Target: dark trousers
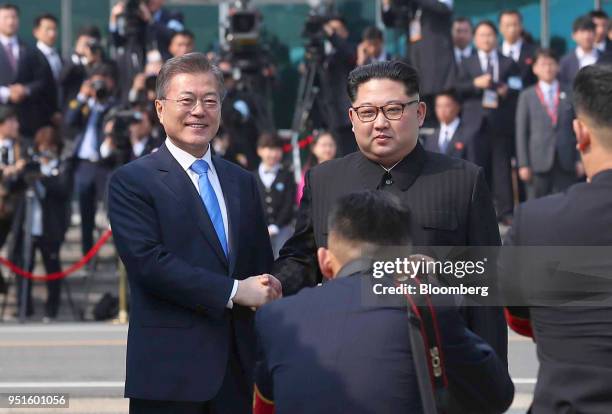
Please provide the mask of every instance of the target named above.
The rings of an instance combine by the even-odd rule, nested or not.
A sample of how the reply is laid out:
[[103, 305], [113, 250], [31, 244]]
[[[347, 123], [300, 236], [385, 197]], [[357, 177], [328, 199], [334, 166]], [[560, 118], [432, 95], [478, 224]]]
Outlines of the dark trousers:
[[556, 156], [552, 167], [549, 171], [541, 173], [534, 173], [532, 181], [528, 188], [528, 195], [529, 199], [542, 197], [551, 194], [564, 191], [566, 189], [577, 182], [577, 178], [574, 172], [569, 172], [561, 168], [558, 160]]
[[476, 153], [477, 164], [484, 168], [488, 185], [491, 189], [498, 218], [502, 218], [507, 215], [511, 215], [513, 211], [513, 197], [511, 167], [511, 159], [513, 139], [502, 131], [489, 124], [485, 121], [482, 132], [478, 135]]
[[106, 181], [108, 174], [107, 169], [96, 163], [85, 160], [78, 160], [76, 165], [74, 183], [76, 192], [78, 199], [81, 218], [82, 248], [82, 253], [86, 254], [93, 246], [95, 223], [95, 218], [98, 200], [103, 200], [106, 186]]
[[[35, 254], [36, 250], [40, 250], [46, 274], [54, 273], [61, 271], [61, 267], [59, 253], [61, 244], [58, 242], [49, 242], [34, 236], [32, 249], [31, 264], [29, 271], [33, 271], [35, 260]], [[46, 281], [47, 289], [47, 300], [45, 306], [45, 316], [53, 318], [57, 316], [60, 304], [62, 279], [56, 279], [58, 280]], [[31, 279], [27, 283], [26, 314], [28, 316], [33, 315], [32, 287], [33, 283]], [[22, 277], [17, 277], [17, 300], [19, 309], [21, 309], [22, 291], [26, 283]]]
[[201, 402], [164, 401], [146, 400], [131, 398], [129, 413], [134, 414], [248, 414], [252, 412], [252, 398], [253, 394], [252, 375], [245, 375], [240, 362], [235, 341], [232, 334], [231, 347], [229, 354], [228, 363], [224, 379], [220, 389], [216, 396], [211, 401]]
[[[12, 225], [12, 217], [0, 219], [0, 249], [3, 246], [7, 238], [10, 233]], [[8, 290], [8, 285], [3, 276], [1, 268], [0, 269], [0, 294], [5, 294]]]

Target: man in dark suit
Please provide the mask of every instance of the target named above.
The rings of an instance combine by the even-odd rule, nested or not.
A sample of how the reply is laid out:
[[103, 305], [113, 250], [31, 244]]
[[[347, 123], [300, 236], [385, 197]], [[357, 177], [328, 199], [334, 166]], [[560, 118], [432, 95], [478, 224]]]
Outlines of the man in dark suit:
[[[425, 117], [426, 105], [419, 101], [419, 82], [416, 70], [402, 61], [376, 63], [355, 68], [349, 76], [349, 94], [352, 104], [349, 114], [360, 151], [343, 158], [329, 161], [312, 168], [306, 173], [304, 190], [297, 216], [296, 230], [281, 250], [272, 272], [281, 280], [285, 294], [292, 294], [304, 287], [316, 284], [322, 280], [315, 259], [316, 249], [327, 245], [328, 228], [327, 217], [332, 205], [341, 196], [357, 190], [375, 189], [392, 192], [400, 197], [402, 204], [409, 207], [412, 212], [411, 226], [414, 244], [418, 246], [436, 246], [498, 245], [500, 241], [492, 200], [481, 169], [465, 161], [425, 151], [418, 141], [418, 131]], [[501, 310], [488, 308], [466, 309], [468, 326], [492, 345], [502, 358], [506, 358], [507, 334]]]
[[45, 84], [38, 99], [33, 104], [33, 110], [49, 123], [59, 128], [61, 122], [61, 110], [62, 94], [60, 82], [60, 77], [63, 65], [62, 58], [55, 48], [55, 44], [57, 39], [57, 32], [58, 22], [56, 17], [51, 14], [46, 13], [37, 17], [34, 22], [33, 34], [37, 41], [36, 45], [38, 60], [38, 65], [48, 67], [46, 80]]
[[577, 181], [577, 174], [581, 168], [576, 151], [576, 142], [572, 127], [574, 116], [569, 90], [561, 86], [557, 80], [558, 68], [557, 58], [548, 50], [543, 49], [537, 52], [535, 57], [534, 70], [539, 80], [537, 84], [522, 91], [518, 101], [516, 120], [516, 136], [517, 156], [520, 179], [528, 184], [528, 194], [530, 198], [536, 198], [556, 192], [563, 191]]
[[0, 9], [0, 104], [12, 104], [16, 106], [19, 119], [21, 135], [32, 140], [37, 129], [47, 123], [49, 119], [44, 119], [31, 105], [37, 102], [48, 78], [48, 67], [40, 65], [36, 50], [22, 42], [17, 36], [19, 25], [19, 9], [13, 4], [1, 4]]
[[464, 60], [460, 67], [456, 87], [463, 105], [463, 120], [467, 129], [476, 134], [475, 151], [477, 164], [484, 167], [495, 198], [498, 219], [502, 221], [510, 218], [513, 208], [513, 196], [511, 176], [511, 156], [514, 147], [513, 138], [516, 96], [521, 85], [519, 66], [512, 60], [497, 52], [497, 29], [491, 21], [481, 21], [476, 25], [474, 39], [477, 50], [477, 55]]
[[[574, 122], [577, 143], [587, 176], [587, 182], [573, 185], [565, 192], [529, 201], [518, 208], [506, 244], [520, 246], [568, 246], [570, 266], [568, 271], [563, 271], [563, 263], [555, 262], [556, 273], [549, 280], [542, 272], [524, 279], [526, 291], [533, 296], [534, 282], [554, 281], [555, 286], [541, 285], [549, 291], [558, 291], [559, 283], [564, 282], [565, 294], [563, 302], [572, 304], [568, 306], [536, 306], [528, 308], [540, 366], [531, 410], [534, 414], [549, 413], [608, 413], [612, 404], [612, 342], [609, 335], [612, 328], [611, 311], [608, 300], [611, 289], [609, 278], [609, 257], [592, 257], [587, 263], [584, 254], [574, 246], [608, 246], [612, 245], [612, 112], [609, 99], [612, 88], [612, 69], [607, 66], [594, 65], [581, 69], [574, 82], [573, 97], [577, 118]], [[606, 274], [601, 278], [594, 277], [587, 271], [578, 273], [570, 269], [592, 269], [599, 258], [608, 264], [595, 274]], [[578, 306], [584, 298], [593, 298], [591, 305]], [[518, 272], [513, 268], [508, 276], [516, 281]], [[556, 247], [552, 254], [564, 254], [563, 247]], [[599, 298], [603, 303], [593, 296], [593, 292], [602, 292]], [[533, 299], [552, 299], [549, 292], [545, 297]]]
[[387, 61], [392, 60], [391, 55], [386, 52], [384, 42], [384, 35], [382, 31], [375, 26], [368, 26], [363, 30], [361, 42], [357, 47], [357, 58], [356, 62], [357, 66], [368, 64], [380, 61]]
[[473, 31], [473, 27], [469, 18], [461, 16], [454, 19], [451, 34], [452, 32], [453, 51], [456, 65], [459, 66], [464, 59], [468, 58], [476, 53], [475, 49], [472, 45]]
[[500, 13], [498, 22], [500, 32], [503, 38], [503, 40], [500, 51], [503, 55], [510, 58], [519, 65], [522, 88], [525, 88], [536, 83], [536, 77], [532, 70], [535, 54], [537, 46], [525, 39], [522, 16], [518, 10], [505, 10]]
[[589, 15], [595, 25], [595, 46], [600, 52], [605, 53], [612, 53], [612, 41], [608, 37], [609, 17], [607, 13], [603, 10], [599, 9], [600, 10], [594, 10], [589, 13]]
[[[328, 248], [319, 248], [317, 253], [319, 266], [329, 282], [319, 287], [305, 289], [295, 295], [264, 306], [256, 315], [256, 327], [262, 350], [262, 359], [258, 363], [256, 373], [255, 414], [269, 413], [272, 400], [275, 414], [322, 413], [413, 413], [424, 412], [419, 385], [423, 380], [431, 390], [429, 374], [423, 379], [415, 365], [427, 358], [411, 346], [411, 330], [406, 307], [408, 301], [402, 296], [397, 300], [387, 297], [377, 300], [367, 284], [382, 280], [373, 278], [372, 263], [378, 255], [375, 250], [409, 245], [410, 231], [405, 223], [410, 221], [410, 214], [397, 197], [381, 191], [363, 191], [342, 196], [331, 210]], [[461, 396], [466, 404], [454, 403], [451, 412], [503, 412], [512, 402], [513, 387], [505, 362], [480, 338], [468, 330], [457, 308], [437, 295], [431, 297], [439, 331], [445, 369], [452, 393]]]
[[576, 42], [577, 47], [569, 52], [561, 59], [560, 64], [559, 80], [563, 86], [570, 88], [579, 70], [584, 67], [589, 65], [598, 63], [604, 57], [604, 53], [599, 51], [595, 46], [595, 33], [596, 27], [591, 18], [587, 15], [578, 17], [573, 23], [572, 32], [572, 39]]
[[103, 142], [103, 128], [104, 118], [116, 104], [114, 96], [116, 73], [114, 66], [107, 64], [100, 64], [92, 69], [91, 76], [83, 82], [79, 94], [70, 102], [66, 117], [66, 125], [75, 129], [76, 135], [73, 140], [73, 146], [71, 155], [75, 174], [75, 191], [77, 195], [81, 217], [82, 245], [82, 251], [85, 255], [93, 246], [93, 242], [97, 201], [102, 199], [105, 189], [109, 170], [101, 161], [100, 148]]
[[454, 91], [451, 90], [440, 93], [436, 98], [435, 105], [435, 112], [440, 126], [434, 130], [434, 134], [427, 138], [424, 146], [426, 150], [441, 153], [449, 156], [469, 160], [467, 161], [475, 162], [473, 135], [466, 130], [460, 117], [461, 106]]
[[[408, 27], [410, 59], [411, 63], [416, 67], [421, 77], [421, 98], [431, 108], [434, 104], [435, 95], [451, 86], [454, 74], [454, 59], [451, 35], [453, 0], [412, 0], [411, 5], [415, 8], [413, 18]], [[383, 0], [382, 13], [383, 22], [388, 26], [393, 26], [395, 14], [389, 0]], [[425, 124], [430, 126], [435, 124], [435, 118], [431, 112]]]
[[138, 159], [118, 169], [111, 179], [109, 189], [109, 215], [117, 249], [127, 270], [131, 294], [131, 320], [128, 337], [126, 395], [130, 400], [130, 413], [228, 413], [245, 414], [251, 411], [255, 341], [252, 309], [280, 296], [280, 283], [271, 275], [248, 276], [268, 271], [272, 263], [272, 254], [255, 179], [251, 174], [211, 153], [209, 144], [219, 128], [221, 100], [224, 93], [222, 74], [216, 66], [212, 66], [203, 54], [193, 53], [168, 60], [161, 69], [157, 81], [157, 113], [168, 137], [157, 152]]

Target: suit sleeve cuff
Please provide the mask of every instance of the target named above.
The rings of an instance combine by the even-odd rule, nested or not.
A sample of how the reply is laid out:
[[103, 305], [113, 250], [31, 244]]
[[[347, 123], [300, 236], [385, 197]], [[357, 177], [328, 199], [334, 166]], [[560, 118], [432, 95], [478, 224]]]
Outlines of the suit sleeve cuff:
[[226, 307], [230, 309], [234, 308], [233, 307], [233, 299], [237, 293], [238, 285], [239, 281], [235, 280], [234, 281], [233, 287], [228, 300]]

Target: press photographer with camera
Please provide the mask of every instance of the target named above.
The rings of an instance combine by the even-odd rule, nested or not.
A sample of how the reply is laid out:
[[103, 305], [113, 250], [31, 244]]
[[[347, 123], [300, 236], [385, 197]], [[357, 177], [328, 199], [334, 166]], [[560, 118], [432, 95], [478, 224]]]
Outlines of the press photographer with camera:
[[76, 133], [73, 140], [73, 147], [71, 154], [75, 177], [75, 190], [78, 198], [81, 217], [82, 243], [83, 254], [87, 253], [93, 245], [93, 234], [97, 200], [102, 199], [109, 171], [108, 167], [101, 161], [100, 147], [103, 141], [103, 122], [106, 115], [117, 103], [115, 95], [117, 72], [115, 66], [109, 63], [103, 63], [93, 68], [88, 79], [84, 81], [76, 98], [70, 102], [66, 117], [66, 124], [75, 129]]
[[[58, 132], [54, 127], [47, 126], [38, 130], [35, 136], [33, 155], [22, 172], [21, 177], [26, 186], [34, 189], [31, 217], [27, 218], [25, 208], [21, 210], [15, 220], [19, 225], [15, 234], [15, 244], [19, 263], [30, 263], [27, 271], [31, 272], [34, 267], [36, 250], [40, 251], [46, 274], [61, 272], [60, 249], [70, 222], [69, 202], [72, 189], [72, 176], [67, 164], [60, 160], [63, 144]], [[47, 323], [53, 321], [57, 316], [60, 305], [62, 279], [46, 281], [47, 293], [43, 322]], [[34, 310], [32, 299], [32, 285], [30, 281], [27, 285], [26, 300], [26, 316], [31, 316]], [[22, 278], [17, 278], [17, 298], [21, 310], [24, 284]], [[24, 231], [32, 232], [32, 248], [26, 249]], [[24, 228], [24, 223], [32, 222], [30, 229]], [[30, 258], [25, 259], [26, 250], [30, 251]]]
[[173, 33], [184, 30], [183, 17], [181, 13], [170, 10], [164, 7], [165, 0], [121, 0], [111, 10], [109, 22], [109, 28], [113, 45], [117, 47], [124, 47], [128, 41], [129, 36], [134, 35], [142, 42], [141, 47], [145, 50], [158, 49], [164, 60], [170, 59], [171, 55], [168, 49]]
[[[25, 161], [22, 157], [21, 145], [18, 141], [19, 125], [17, 115], [14, 109], [7, 105], [0, 105], [0, 249], [4, 245], [13, 225], [13, 218], [16, 207], [22, 194], [19, 190], [18, 176], [25, 166]], [[7, 286], [0, 271], [0, 292], [6, 292]]]

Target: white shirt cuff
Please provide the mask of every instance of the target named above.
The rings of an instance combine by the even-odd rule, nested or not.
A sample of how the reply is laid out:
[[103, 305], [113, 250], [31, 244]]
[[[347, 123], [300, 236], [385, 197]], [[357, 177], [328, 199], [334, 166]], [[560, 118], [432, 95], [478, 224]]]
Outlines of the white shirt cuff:
[[233, 299], [235, 296], [237, 292], [238, 286], [238, 280], [234, 280], [234, 282], [232, 290], [230, 294], [230, 296], [226, 306], [227, 308], [232, 309], [233, 307]]
[[4, 86], [0, 86], [0, 103], [6, 104], [7, 103], [8, 103], [10, 95], [10, 91], [8, 87]]

